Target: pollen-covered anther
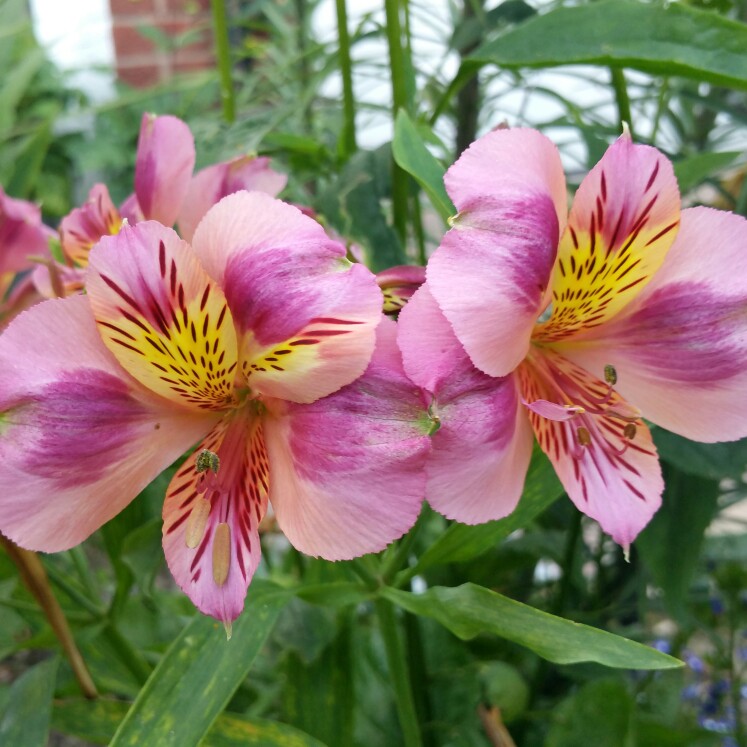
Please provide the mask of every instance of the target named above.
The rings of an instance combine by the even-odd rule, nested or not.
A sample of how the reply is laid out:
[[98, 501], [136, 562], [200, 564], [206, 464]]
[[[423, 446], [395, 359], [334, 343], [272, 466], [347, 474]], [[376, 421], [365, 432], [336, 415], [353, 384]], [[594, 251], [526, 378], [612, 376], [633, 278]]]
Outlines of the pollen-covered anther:
[[230, 539], [230, 528], [228, 524], [223, 522], [218, 524], [215, 530], [213, 542], [212, 563], [212, 570], [214, 582], [219, 586], [224, 586], [228, 577], [230, 565], [230, 552], [231, 548]]
[[216, 474], [218, 473], [220, 466], [220, 460], [217, 454], [207, 449], [203, 449], [197, 456], [195, 463], [195, 470], [200, 473], [210, 470]]
[[188, 520], [185, 533], [185, 542], [187, 547], [193, 549], [198, 547], [202, 540], [204, 535], [211, 508], [211, 503], [205, 498], [200, 498], [196, 499]]
[[617, 382], [617, 372], [613, 365], [607, 364], [604, 368], [604, 377], [606, 382], [611, 386], [615, 386]]
[[631, 440], [635, 438], [637, 432], [637, 428], [636, 423], [630, 422], [625, 425], [623, 430], [623, 434], [626, 439]]
[[590, 432], [586, 427], [581, 426], [576, 429], [576, 435], [578, 443], [582, 446], [590, 446], [592, 442]]

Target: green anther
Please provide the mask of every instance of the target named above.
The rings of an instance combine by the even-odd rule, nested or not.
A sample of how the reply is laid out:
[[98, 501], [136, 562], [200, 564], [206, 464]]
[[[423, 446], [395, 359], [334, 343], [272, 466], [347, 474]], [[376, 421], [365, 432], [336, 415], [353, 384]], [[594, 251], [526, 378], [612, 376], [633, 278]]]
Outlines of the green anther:
[[614, 366], [607, 364], [604, 368], [604, 377], [606, 382], [612, 386], [614, 386], [617, 382], [617, 374], [616, 370]]
[[220, 461], [218, 455], [207, 449], [203, 449], [197, 456], [195, 464], [195, 468], [198, 473], [202, 473], [209, 469], [210, 469], [217, 474], [220, 466]]

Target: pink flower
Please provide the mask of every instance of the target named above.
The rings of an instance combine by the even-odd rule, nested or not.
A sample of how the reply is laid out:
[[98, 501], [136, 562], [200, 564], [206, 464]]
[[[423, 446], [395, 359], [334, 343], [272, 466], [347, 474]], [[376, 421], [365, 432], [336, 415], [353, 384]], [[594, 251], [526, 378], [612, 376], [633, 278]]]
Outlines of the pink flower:
[[94, 185], [85, 204], [74, 210], [61, 221], [60, 233], [63, 252], [71, 265], [86, 267], [89, 249], [103, 236], [117, 234], [125, 217], [131, 225], [144, 220], [155, 220], [170, 227], [178, 222], [180, 233], [185, 240], [190, 241], [196, 227], [209, 208], [226, 196], [240, 190], [262, 191], [274, 196], [284, 188], [288, 177], [269, 168], [269, 159], [245, 156], [211, 166], [192, 176], [196, 156], [193, 136], [187, 124], [174, 116], [157, 116], [145, 113], [142, 119], [135, 166], [135, 192], [117, 209], [112, 202], [107, 187], [102, 184]]
[[409, 529], [418, 514], [424, 488], [423, 464], [429, 445], [420, 420], [420, 391], [405, 377], [395, 339], [395, 324], [381, 316], [381, 294], [370, 271], [344, 260], [345, 248], [295, 208], [261, 193], [238, 192], [211, 208], [194, 234], [193, 247], [157, 222], [144, 222], [102, 239], [90, 254], [85, 295], [47, 301], [20, 316], [0, 338], [0, 529], [19, 545], [54, 552], [79, 543], [119, 511], [180, 455], [200, 443], [170, 482], [164, 506], [163, 550], [174, 578], [201, 611], [228, 623], [240, 613], [248, 585], [261, 557], [257, 528], [270, 499], [279, 525], [297, 549], [335, 561], [379, 550]]
[[54, 231], [42, 223], [40, 207], [28, 201], [11, 198], [0, 188], [0, 319], [4, 324], [14, 314], [33, 301], [34, 295], [30, 278], [18, 278], [19, 273], [29, 270], [36, 266], [34, 260], [51, 259], [49, 248], [49, 240], [55, 236]]
[[384, 295], [384, 313], [392, 315], [398, 314], [415, 292], [425, 281], [425, 268], [421, 266], [401, 265], [379, 272], [376, 276], [377, 282]]
[[706, 442], [732, 440], [747, 434], [747, 221], [737, 216], [705, 208], [680, 210], [679, 193], [670, 162], [653, 148], [635, 144], [624, 134], [582, 182], [568, 216], [565, 183], [557, 149], [537, 131], [517, 129], [492, 132], [474, 143], [446, 174], [446, 187], [459, 212], [428, 266], [426, 283], [400, 315], [400, 342], [409, 376], [431, 393], [441, 426], [434, 436], [426, 496], [435, 508], [452, 518], [474, 524], [510, 514], [520, 496], [534, 436], [550, 459], [572, 501], [624, 547], [630, 544], [660, 505], [663, 484], [656, 450], [643, 417], [689, 438]]

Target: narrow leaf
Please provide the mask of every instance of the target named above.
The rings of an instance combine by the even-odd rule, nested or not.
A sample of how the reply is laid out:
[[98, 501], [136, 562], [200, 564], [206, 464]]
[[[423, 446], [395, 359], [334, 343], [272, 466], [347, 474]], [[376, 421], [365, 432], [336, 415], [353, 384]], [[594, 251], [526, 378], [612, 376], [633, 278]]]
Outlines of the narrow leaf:
[[483, 633], [493, 634], [527, 647], [545, 659], [560, 664], [595, 662], [611, 667], [631, 669], [664, 669], [682, 666], [682, 662], [656, 650], [605, 631], [554, 616], [508, 598], [482, 587], [469, 583], [454, 588], [434, 587], [422, 594], [415, 594], [385, 587], [380, 593], [409, 612], [435, 619], [460, 638], [466, 640]]
[[434, 156], [427, 149], [414, 124], [405, 111], [400, 109], [396, 119], [394, 139], [392, 145], [394, 158], [397, 164], [414, 178], [426, 192], [434, 207], [445, 221], [457, 212], [445, 189], [443, 179], [445, 170]]
[[210, 618], [197, 615], [174, 642], [140, 692], [135, 702], [114, 737], [110, 747], [135, 747], [145, 744], [157, 744], [161, 747], [181, 747], [188, 744], [196, 744], [206, 733], [245, 677], [271, 629], [287, 596], [279, 594], [255, 583], [243, 613], [234, 625], [232, 639], [228, 641], [221, 625]]
[[469, 60], [478, 64], [492, 63], [504, 67], [532, 67], [539, 68], [582, 63], [628, 67], [652, 74], [678, 75], [741, 89], [747, 89], [747, 26], [711, 12], [698, 10], [681, 3], [651, 4], [625, 0], [605, 0], [575, 7], [562, 7], [531, 19], [481, 46]]

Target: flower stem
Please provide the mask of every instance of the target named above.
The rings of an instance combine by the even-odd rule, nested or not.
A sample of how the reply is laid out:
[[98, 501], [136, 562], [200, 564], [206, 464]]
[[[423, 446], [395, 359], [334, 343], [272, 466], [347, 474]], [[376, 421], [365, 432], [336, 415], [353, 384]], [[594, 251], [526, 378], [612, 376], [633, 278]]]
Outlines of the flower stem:
[[399, 719], [403, 734], [403, 747], [418, 747], [422, 744], [420, 728], [417, 717], [409, 673], [406, 663], [407, 659], [392, 605], [386, 599], [378, 598], [375, 604], [382, 636], [384, 642], [389, 670], [395, 692], [396, 704]]
[[624, 123], [627, 123], [631, 136], [635, 133], [633, 129], [632, 115], [625, 77], [622, 69], [617, 67], [610, 67], [611, 78], [611, 82], [615, 95], [618, 112], [618, 117], [620, 130], [622, 131]]
[[[401, 25], [399, 0], [385, 0], [386, 28], [389, 51], [393, 101], [392, 114], [394, 121], [400, 109], [408, 109], [408, 101]], [[409, 192], [408, 176], [406, 172], [400, 168], [392, 157], [392, 212], [394, 228], [403, 246], [405, 245], [407, 234], [408, 200]]]
[[93, 699], [99, 695], [84, 659], [77, 646], [63, 611], [51, 588], [47, 574], [41, 561], [36, 553], [18, 547], [5, 538], [0, 536], [7, 553], [17, 567], [23, 582], [39, 603], [67, 658], [81, 690], [86, 698]]
[[353, 90], [352, 63], [346, 4], [346, 0], [336, 0], [337, 25], [338, 33], [338, 51], [343, 91], [343, 112], [344, 118], [341, 145], [342, 154], [345, 159], [357, 150], [355, 119], [355, 103]]
[[230, 124], [235, 121], [235, 96], [233, 87], [230, 54], [230, 45], [225, 0], [211, 0], [211, 5], [214, 30], [214, 39], [220, 79], [222, 107], [225, 121]]

